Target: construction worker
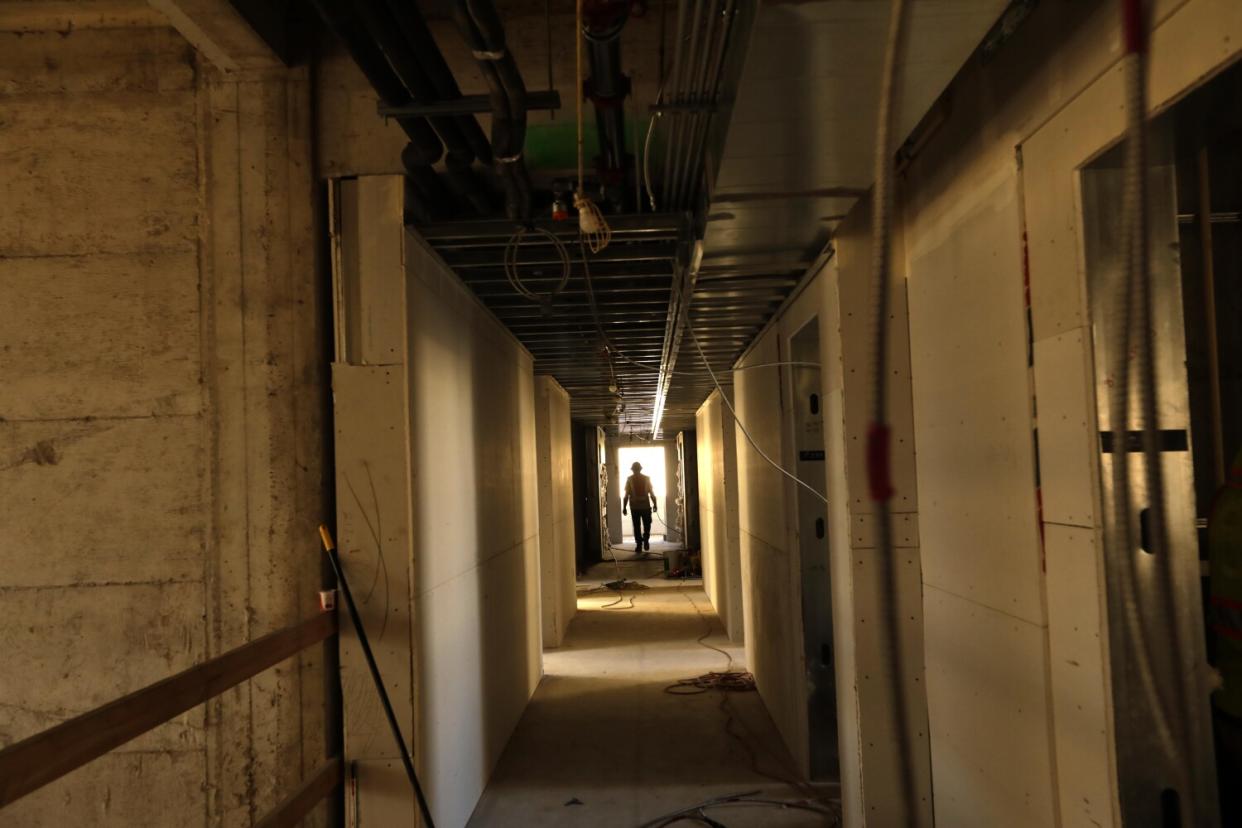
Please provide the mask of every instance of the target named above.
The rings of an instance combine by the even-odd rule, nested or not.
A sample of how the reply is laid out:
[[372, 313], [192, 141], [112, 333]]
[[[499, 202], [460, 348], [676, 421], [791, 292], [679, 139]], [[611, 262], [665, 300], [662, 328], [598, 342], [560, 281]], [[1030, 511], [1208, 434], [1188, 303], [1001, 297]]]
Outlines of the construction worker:
[[1212, 695], [1223, 825], [1242, 825], [1242, 791], [1237, 783], [1242, 777], [1242, 452], [1238, 452], [1226, 482], [1218, 492], [1209, 515], [1208, 536], [1210, 563], [1210, 591], [1209, 624], [1214, 635], [1215, 664], [1223, 683]]
[[636, 553], [650, 550], [649, 539], [653, 512], [658, 511], [656, 498], [650, 478], [641, 473], [642, 467], [640, 462], [634, 462], [631, 467], [633, 474], [626, 480], [622, 512], [625, 516], [627, 507], [631, 507]]

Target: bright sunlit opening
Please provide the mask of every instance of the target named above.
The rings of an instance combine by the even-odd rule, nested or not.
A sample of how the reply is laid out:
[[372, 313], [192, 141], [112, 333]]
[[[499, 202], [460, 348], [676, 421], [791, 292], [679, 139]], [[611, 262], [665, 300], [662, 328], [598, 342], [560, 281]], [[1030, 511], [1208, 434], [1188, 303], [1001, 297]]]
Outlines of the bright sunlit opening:
[[[665, 464], [665, 451], [663, 446], [636, 446], [619, 448], [619, 462], [621, 475], [622, 497], [624, 493], [624, 482], [630, 476], [632, 463], [639, 462], [642, 466], [642, 473], [651, 478], [653, 490], [657, 500], [659, 515], [662, 517], [666, 510], [666, 500], [669, 492]], [[622, 522], [623, 537], [633, 537], [632, 522], [626, 517]], [[658, 533], [664, 535], [664, 525], [658, 519], [653, 521], [652, 532], [653, 537]]]

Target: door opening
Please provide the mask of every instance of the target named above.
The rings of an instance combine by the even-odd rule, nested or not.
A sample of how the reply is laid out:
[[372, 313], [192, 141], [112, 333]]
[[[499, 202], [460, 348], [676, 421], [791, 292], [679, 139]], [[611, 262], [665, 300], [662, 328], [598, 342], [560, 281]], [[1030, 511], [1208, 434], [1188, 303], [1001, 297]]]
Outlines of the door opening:
[[[667, 524], [669, 492], [666, 462], [666, 451], [663, 445], [620, 447], [618, 455], [620, 472], [623, 481], [632, 473], [631, 468], [636, 461], [641, 464], [643, 474], [650, 478], [658, 506], [652, 517], [650, 539], [661, 541], [667, 540], [669, 529]], [[623, 517], [622, 524], [623, 543], [634, 543], [634, 529], [631, 514]], [[618, 499], [624, 497], [624, 481], [623, 490], [618, 494]]]
[[[1166, 583], [1147, 537], [1146, 498], [1136, 405], [1127, 423], [1109, 423], [1109, 399], [1117, 345], [1117, 280], [1125, 262], [1117, 208], [1123, 197], [1123, 145], [1114, 148], [1081, 170], [1084, 243], [1093, 338], [1105, 529], [1111, 535], [1112, 467], [1120, 451], [1129, 457], [1136, 548], [1124, 552], [1109, 545], [1105, 560], [1108, 589], [1110, 651], [1121, 807], [1125, 824], [1154, 825], [1163, 799], [1193, 803], [1199, 821], [1208, 824], [1219, 803], [1223, 825], [1242, 820], [1242, 798], [1235, 783], [1242, 765], [1242, 634], [1232, 609], [1242, 601], [1242, 498], [1232, 500], [1229, 466], [1242, 449], [1241, 331], [1236, 323], [1242, 306], [1241, 152], [1242, 120], [1234, 103], [1242, 92], [1242, 67], [1234, 67], [1201, 87], [1151, 123], [1148, 180], [1148, 240], [1153, 296], [1153, 320], [1160, 459], [1164, 471], [1174, 618], [1164, 613]], [[1153, 736], [1155, 717], [1184, 722], [1177, 750], [1170, 750]], [[1223, 685], [1213, 689], [1183, 664], [1206, 660], [1218, 669]], [[1178, 769], [1188, 766], [1196, 772], [1186, 788], [1178, 789]], [[1137, 606], [1140, 624], [1125, 622], [1130, 606]]]
[[[837, 779], [839, 774], [831, 590], [826, 506], [823, 501], [801, 486], [796, 486], [796, 527], [801, 570], [804, 659], [808, 688], [808, 718], [811, 779], [816, 780]], [[814, 368], [798, 366], [791, 369], [793, 446], [796, 453], [794, 469], [798, 477], [826, 496], [826, 480], [820, 371]], [[790, 338], [790, 360], [799, 363], [818, 363], [820, 339], [818, 320], [813, 318]]]

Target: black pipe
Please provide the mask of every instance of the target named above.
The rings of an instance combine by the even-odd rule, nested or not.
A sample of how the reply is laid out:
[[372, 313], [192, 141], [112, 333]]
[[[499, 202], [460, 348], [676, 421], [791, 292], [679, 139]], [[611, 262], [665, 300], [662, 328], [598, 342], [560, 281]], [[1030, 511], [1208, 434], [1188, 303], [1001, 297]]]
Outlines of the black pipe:
[[522, 158], [526, 125], [526, 90], [519, 71], [506, 43], [503, 25], [491, 0], [454, 0], [454, 19], [463, 38], [472, 50], [487, 82], [493, 111], [492, 130], [492, 149], [495, 164], [506, 190], [507, 215], [514, 221], [528, 221], [531, 214], [531, 184], [528, 171]]
[[[415, 102], [426, 102], [438, 100], [435, 88], [426, 76], [403, 34], [403, 28], [385, 0], [367, 0], [356, 4], [365, 25], [399, 79]], [[469, 204], [476, 213], [486, 215], [491, 209], [479, 180], [474, 176], [470, 168], [475, 155], [461, 129], [458, 119], [452, 116], [434, 116], [428, 119], [447, 148], [446, 169], [451, 187], [458, 198]]]
[[393, 737], [397, 744], [405, 771], [414, 793], [426, 828], [434, 828], [434, 821], [426, 798], [414, 768], [411, 756], [407, 747], [359, 614], [340, 563], [334, 540], [326, 525], [320, 524], [320, 533], [325, 552], [333, 569], [343, 597], [360, 647], [363, 653]]
[[630, 94], [630, 80], [621, 70], [620, 35], [628, 19], [630, 4], [626, 2], [611, 2], [603, 0], [592, 4], [586, 12], [583, 27], [583, 34], [587, 42], [590, 76], [583, 91], [591, 100], [595, 109], [600, 153], [598, 164], [601, 179], [607, 185], [621, 190], [624, 199], [626, 171], [629, 167], [625, 136], [624, 100]]
[[[461, 99], [462, 94], [454, 77], [417, 4], [411, 0], [388, 0], [388, 4], [413, 52], [423, 74], [434, 88], [435, 99], [445, 101]], [[456, 115], [459, 131], [476, 158], [482, 163], [488, 165], [492, 163], [491, 146], [474, 115]]]
[[[354, 14], [351, 5], [341, 0], [313, 0], [323, 22], [342, 42], [372, 87], [384, 102], [390, 105], [405, 105], [411, 103], [411, 96]], [[436, 175], [432, 167], [442, 156], [443, 148], [439, 137], [424, 117], [400, 117], [396, 120], [411, 140], [401, 157], [409, 175], [418, 175], [423, 181], [423, 186], [415, 188], [407, 187], [407, 198], [422, 199], [421, 192], [436, 189], [429, 180]], [[430, 202], [423, 201], [419, 203], [407, 203], [407, 209], [427, 222], [431, 215]]]

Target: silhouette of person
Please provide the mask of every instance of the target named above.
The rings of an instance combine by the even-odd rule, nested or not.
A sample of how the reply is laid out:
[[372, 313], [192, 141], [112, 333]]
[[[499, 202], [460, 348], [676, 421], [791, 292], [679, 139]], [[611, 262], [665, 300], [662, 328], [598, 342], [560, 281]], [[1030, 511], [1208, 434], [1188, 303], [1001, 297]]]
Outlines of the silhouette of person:
[[626, 480], [622, 514], [626, 514], [627, 506], [631, 508], [636, 552], [650, 550], [649, 539], [653, 512], [658, 511], [656, 498], [650, 478], [641, 473], [642, 467], [640, 462], [634, 462], [631, 467], [633, 474]]

